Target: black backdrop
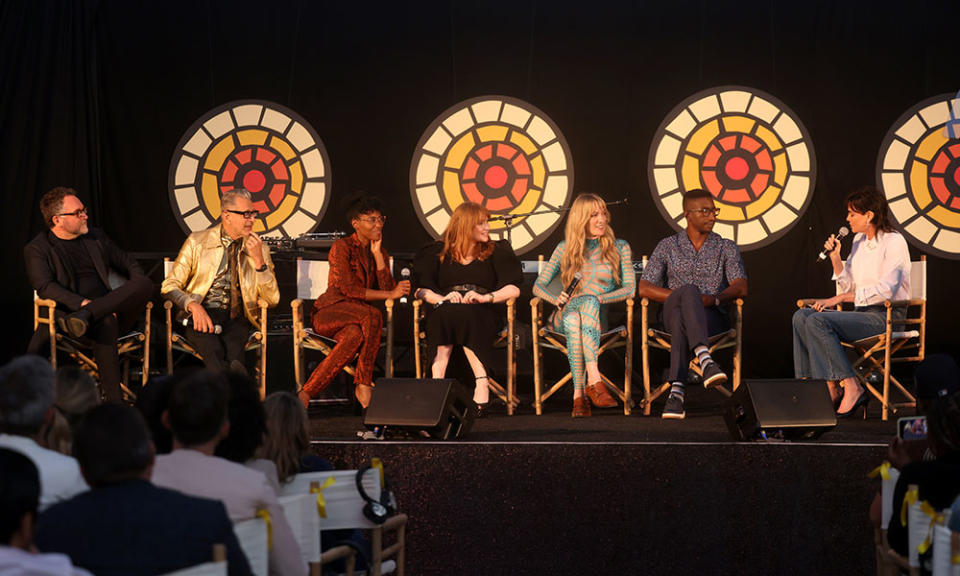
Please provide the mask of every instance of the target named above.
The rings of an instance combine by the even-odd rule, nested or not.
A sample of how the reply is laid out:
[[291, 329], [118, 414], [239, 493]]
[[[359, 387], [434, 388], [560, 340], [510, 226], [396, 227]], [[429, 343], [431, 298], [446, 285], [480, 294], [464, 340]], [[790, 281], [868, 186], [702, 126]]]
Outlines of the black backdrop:
[[[745, 376], [791, 376], [790, 318], [797, 296], [830, 294], [829, 272], [812, 263], [825, 236], [843, 223], [842, 197], [858, 185], [874, 183], [877, 152], [887, 129], [903, 112], [925, 98], [960, 89], [954, 34], [960, 13], [958, 2], [777, 2], [773, 1], [573, 2], [552, 0], [413, 2], [230, 1], [2, 0], [0, 9], [0, 185], [5, 213], [2, 296], [10, 311], [1, 361], [23, 351], [30, 331], [30, 289], [22, 269], [22, 246], [43, 227], [36, 201], [54, 185], [73, 185], [92, 209], [92, 220], [129, 251], [176, 251], [184, 237], [168, 204], [167, 176], [172, 151], [185, 130], [207, 110], [233, 100], [254, 98], [280, 102], [308, 119], [323, 140], [331, 158], [333, 200], [318, 230], [345, 229], [337, 199], [358, 187], [382, 195], [387, 204], [386, 244], [394, 251], [411, 251], [428, 239], [411, 206], [408, 185], [409, 164], [419, 136], [436, 115], [455, 103], [478, 95], [503, 94], [527, 100], [547, 113], [562, 129], [574, 154], [577, 191], [592, 190], [611, 200], [629, 196], [630, 206], [614, 208], [612, 225], [638, 254], [649, 253], [658, 239], [672, 232], [652, 203], [647, 181], [647, 158], [654, 131], [671, 108], [692, 93], [714, 86], [737, 84], [765, 90], [790, 106], [809, 130], [819, 165], [813, 202], [800, 222], [778, 242], [744, 255], [750, 282], [745, 331]], [[956, 352], [960, 340], [953, 328], [952, 298], [958, 278], [957, 262], [933, 257], [929, 261], [929, 349]], [[560, 239], [560, 230], [543, 245], [546, 252]]]

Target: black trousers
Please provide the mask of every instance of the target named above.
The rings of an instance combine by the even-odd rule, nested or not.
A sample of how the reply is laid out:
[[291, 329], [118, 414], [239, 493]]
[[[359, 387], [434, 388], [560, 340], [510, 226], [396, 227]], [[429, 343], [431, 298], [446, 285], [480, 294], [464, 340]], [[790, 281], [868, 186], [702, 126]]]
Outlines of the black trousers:
[[[92, 299], [85, 307], [94, 316], [87, 332], [80, 342], [91, 346], [94, 359], [98, 367], [102, 392], [106, 401], [122, 401], [120, 385], [122, 377], [116, 339], [129, 331], [144, 313], [144, 306], [151, 296], [154, 288], [153, 283], [148, 277], [140, 275], [132, 278], [116, 289], [109, 292], [103, 296]], [[49, 338], [45, 330], [39, 329], [32, 338], [28, 348], [28, 353], [39, 353]], [[57, 317], [68, 313], [57, 309]]]
[[718, 307], [703, 307], [701, 291], [694, 285], [684, 285], [671, 293], [661, 309], [663, 325], [671, 335], [671, 349], [670, 366], [668, 372], [668, 381], [685, 383], [690, 361], [693, 357], [693, 350], [700, 346], [706, 346], [710, 336], [729, 330], [729, 317]]
[[206, 310], [214, 325], [219, 325], [223, 328], [220, 334], [198, 332], [191, 327], [187, 328], [185, 335], [188, 341], [195, 347], [202, 357], [206, 368], [216, 370], [236, 369], [244, 365], [244, 350], [249, 337], [252, 326], [248, 320], [243, 316], [231, 319], [229, 311], [215, 310]]

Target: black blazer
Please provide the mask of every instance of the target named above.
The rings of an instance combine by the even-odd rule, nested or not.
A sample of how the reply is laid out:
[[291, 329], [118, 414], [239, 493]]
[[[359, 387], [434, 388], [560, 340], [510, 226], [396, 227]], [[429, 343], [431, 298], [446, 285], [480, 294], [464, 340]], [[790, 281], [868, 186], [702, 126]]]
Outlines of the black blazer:
[[[47, 230], [38, 235], [24, 247], [24, 257], [27, 275], [31, 284], [41, 298], [50, 299], [72, 311], [80, 310], [84, 297], [75, 292], [76, 287], [73, 272], [66, 260], [66, 256], [55, 242], [51, 231]], [[116, 271], [128, 279], [136, 275], [143, 276], [143, 270], [135, 260], [116, 246], [101, 230], [92, 228], [81, 238], [105, 287], [111, 288], [110, 271]]]
[[213, 544], [224, 544], [227, 549], [229, 575], [251, 575], [249, 564], [235, 536], [223, 502], [188, 496], [172, 490], [157, 487], [145, 480], [135, 480], [93, 489], [49, 508], [40, 516], [35, 544], [43, 552], [56, 552], [68, 555], [74, 564], [100, 576], [161, 574], [213, 560]]

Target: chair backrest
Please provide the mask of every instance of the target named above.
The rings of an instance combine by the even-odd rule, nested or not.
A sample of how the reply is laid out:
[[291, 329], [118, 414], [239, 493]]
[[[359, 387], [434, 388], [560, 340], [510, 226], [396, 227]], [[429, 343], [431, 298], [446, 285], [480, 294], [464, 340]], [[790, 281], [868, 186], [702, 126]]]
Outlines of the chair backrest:
[[268, 576], [268, 539], [267, 524], [263, 518], [256, 518], [239, 522], [233, 525], [234, 532], [239, 542], [240, 546], [247, 558], [252, 571], [257, 576]]
[[299, 258], [297, 260], [297, 297], [301, 299], [308, 299], [312, 300], [317, 298], [327, 290], [329, 277], [329, 272], [330, 266], [328, 261], [324, 260], [314, 260]]
[[[927, 264], [925, 257], [920, 260], [911, 262], [910, 283], [910, 299], [921, 299], [926, 300], [926, 281], [927, 273], [926, 275]], [[835, 283], [836, 294], [840, 294], [840, 288], [839, 283]], [[846, 261], [842, 261], [842, 265], [846, 266]]]
[[907, 520], [908, 551], [909, 553], [908, 561], [910, 567], [920, 567], [919, 552], [918, 548], [924, 541], [929, 533], [931, 519], [923, 510], [921, 502], [914, 502], [909, 506]]
[[320, 533], [320, 518], [318, 508], [317, 499], [314, 494], [298, 494], [280, 497], [279, 502], [283, 508], [285, 518], [290, 526], [299, 546], [305, 564], [320, 562], [321, 558]]
[[[900, 471], [892, 466], [888, 470], [886, 478], [881, 478], [881, 528], [886, 530], [894, 514], [893, 505], [893, 497], [896, 484], [899, 478]], [[899, 509], [895, 512], [899, 515]]]
[[[932, 576], [952, 576], [952, 532], [944, 523], [939, 523], [934, 526], [932, 537], [933, 550], [932, 555]], [[957, 566], [957, 572], [960, 572], [960, 563]]]
[[[364, 516], [363, 509], [366, 504], [356, 486], [356, 470], [347, 470], [343, 471], [315, 472], [297, 474], [289, 481], [281, 486], [281, 496], [309, 494], [311, 483], [318, 482], [322, 487], [328, 478], [334, 478], [334, 483], [321, 491], [325, 503], [326, 517], [320, 518], [320, 525], [322, 530], [353, 528], [373, 528], [378, 526]], [[379, 471], [371, 468], [364, 475], [362, 481], [365, 492], [371, 498], [379, 501], [381, 490]]]

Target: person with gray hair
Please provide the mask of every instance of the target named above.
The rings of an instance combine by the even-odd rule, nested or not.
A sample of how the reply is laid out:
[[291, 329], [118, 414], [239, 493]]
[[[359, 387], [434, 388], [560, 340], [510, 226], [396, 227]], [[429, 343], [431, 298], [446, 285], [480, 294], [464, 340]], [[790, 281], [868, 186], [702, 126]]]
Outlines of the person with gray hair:
[[258, 299], [264, 299], [271, 308], [279, 302], [279, 292], [268, 247], [252, 229], [259, 216], [248, 190], [234, 189], [222, 193], [220, 223], [202, 231], [192, 233], [186, 240], [161, 287], [161, 294], [173, 302], [180, 311], [179, 320], [191, 319], [186, 335], [187, 340], [197, 348], [207, 368], [221, 370], [229, 368], [243, 371], [243, 352], [252, 325], [262, 329], [258, 324]]
[[40, 511], [56, 502], [68, 499], [88, 489], [75, 459], [42, 447], [37, 443], [37, 439], [42, 437], [52, 421], [55, 395], [55, 374], [49, 362], [37, 356], [19, 356], [0, 369], [0, 446], [19, 452], [31, 459], [39, 470], [41, 482]]

